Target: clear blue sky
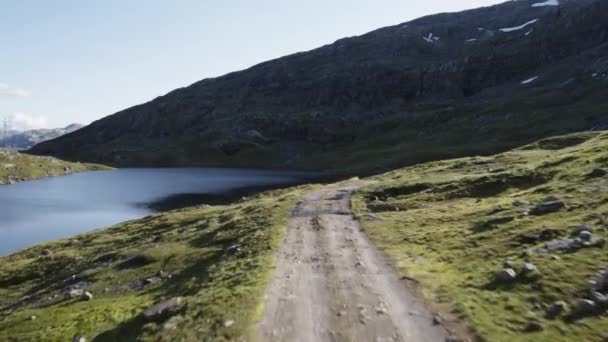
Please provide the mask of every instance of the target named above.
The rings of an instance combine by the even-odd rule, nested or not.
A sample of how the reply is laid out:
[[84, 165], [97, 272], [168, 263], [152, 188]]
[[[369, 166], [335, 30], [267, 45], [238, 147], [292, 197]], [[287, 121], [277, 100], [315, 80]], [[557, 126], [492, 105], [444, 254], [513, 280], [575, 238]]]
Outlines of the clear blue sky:
[[196, 0], [107, 0], [97, 1], [63, 0], [42, 1], [28, 0], [5, 0], [0, 2], [0, 115], [12, 115], [15, 125], [21, 127], [58, 127], [74, 122], [87, 124], [97, 119], [208, 77], [214, 77], [284, 55], [315, 48], [344, 37], [357, 35], [385, 26], [398, 24], [424, 15], [485, 6], [501, 2], [496, 0], [311, 0], [302, 1], [280, 0], [230, 0], [218, 1]]

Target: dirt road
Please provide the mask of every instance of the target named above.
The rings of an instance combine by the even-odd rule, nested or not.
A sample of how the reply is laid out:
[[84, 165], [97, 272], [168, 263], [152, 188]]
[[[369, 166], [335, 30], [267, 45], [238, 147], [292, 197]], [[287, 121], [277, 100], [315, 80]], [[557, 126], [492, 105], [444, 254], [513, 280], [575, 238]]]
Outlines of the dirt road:
[[432, 315], [392, 270], [384, 257], [369, 241], [358, 222], [352, 215], [350, 207], [350, 198], [359, 185], [354, 184], [338, 188], [325, 188], [313, 191], [304, 196], [293, 211], [283, 244], [278, 254], [277, 267], [268, 290], [264, 316], [258, 327], [258, 341], [320, 342], [325, 341], [445, 341], [446, 333], [441, 326], [433, 325]]

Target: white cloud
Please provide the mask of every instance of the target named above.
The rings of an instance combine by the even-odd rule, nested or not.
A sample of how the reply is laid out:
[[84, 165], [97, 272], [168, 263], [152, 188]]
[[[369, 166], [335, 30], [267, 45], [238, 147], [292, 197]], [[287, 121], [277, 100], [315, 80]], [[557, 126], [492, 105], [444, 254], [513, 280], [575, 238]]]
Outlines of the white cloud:
[[12, 128], [18, 130], [26, 130], [43, 128], [47, 127], [47, 122], [46, 118], [42, 116], [30, 115], [20, 112], [16, 112], [18, 113], [13, 113], [10, 117], [10, 123]]
[[30, 95], [30, 92], [22, 88], [18, 87], [13, 87], [5, 83], [0, 82], [0, 95], [14, 96], [17, 97], [26, 97]]

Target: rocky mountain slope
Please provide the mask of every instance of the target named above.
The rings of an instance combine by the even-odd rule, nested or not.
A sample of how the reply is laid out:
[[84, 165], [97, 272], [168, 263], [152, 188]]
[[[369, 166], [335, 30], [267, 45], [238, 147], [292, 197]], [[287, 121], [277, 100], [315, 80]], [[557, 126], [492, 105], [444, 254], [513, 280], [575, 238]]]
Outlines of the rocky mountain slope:
[[0, 139], [0, 146], [17, 149], [28, 149], [39, 143], [60, 137], [67, 134], [75, 131], [85, 126], [78, 124], [71, 124], [63, 128], [47, 129], [40, 129], [21, 131], [12, 131], [7, 135], [6, 139]]
[[74, 133], [36, 146], [31, 153], [53, 155], [72, 160], [92, 161], [120, 165], [207, 165], [329, 169], [345, 172], [376, 171], [427, 160], [478, 153], [489, 153], [530, 142], [540, 137], [567, 132], [608, 127], [608, 20], [608, 2], [600, 0], [520, 0], [463, 12], [433, 15], [359, 36], [342, 39], [312, 51], [299, 53], [257, 65], [249, 69], [202, 81], [102, 119]]

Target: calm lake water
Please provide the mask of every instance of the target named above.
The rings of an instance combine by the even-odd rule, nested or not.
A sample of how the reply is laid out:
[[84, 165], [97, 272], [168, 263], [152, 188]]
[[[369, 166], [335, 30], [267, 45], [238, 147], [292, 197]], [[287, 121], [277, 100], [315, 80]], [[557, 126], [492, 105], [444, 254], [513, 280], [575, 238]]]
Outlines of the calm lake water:
[[173, 206], [182, 196], [192, 203], [198, 199], [203, 204], [206, 200], [213, 201], [213, 196], [229, 193], [235, 194], [238, 189], [256, 187], [278, 187], [284, 185], [300, 183], [315, 177], [308, 173], [229, 169], [197, 168], [176, 168], [174, 169], [123, 169], [115, 171], [90, 172], [19, 183], [8, 186], [0, 186], [0, 255], [6, 255], [37, 243], [67, 237], [99, 228], [110, 226], [123, 221], [140, 218], [155, 212], [149, 204], [170, 198]]

